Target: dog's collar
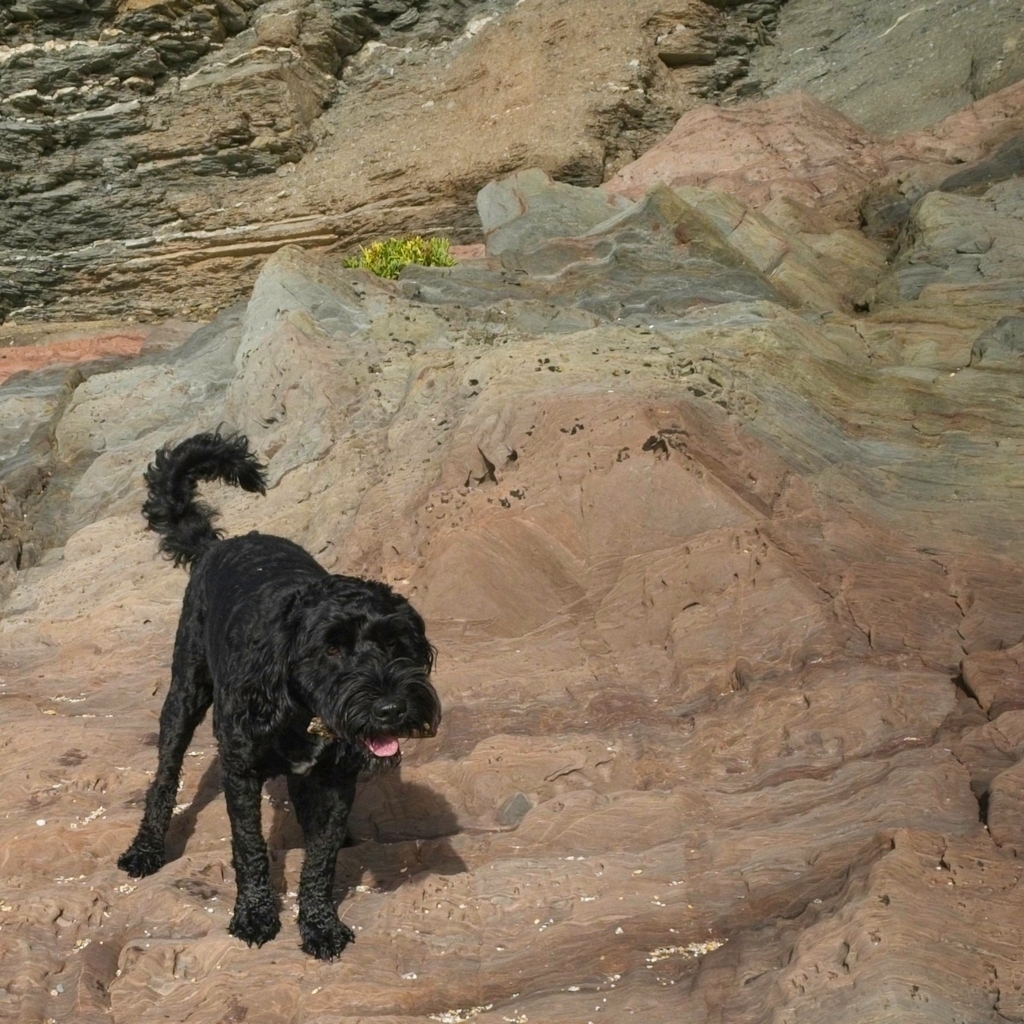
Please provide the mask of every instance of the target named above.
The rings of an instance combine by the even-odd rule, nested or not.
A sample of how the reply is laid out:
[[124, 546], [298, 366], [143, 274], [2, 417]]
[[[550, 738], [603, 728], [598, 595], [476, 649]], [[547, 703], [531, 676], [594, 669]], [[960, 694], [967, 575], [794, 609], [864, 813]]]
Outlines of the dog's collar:
[[307, 733], [332, 741], [336, 741], [339, 737], [329, 729], [320, 716], [314, 716], [310, 721], [307, 727]]

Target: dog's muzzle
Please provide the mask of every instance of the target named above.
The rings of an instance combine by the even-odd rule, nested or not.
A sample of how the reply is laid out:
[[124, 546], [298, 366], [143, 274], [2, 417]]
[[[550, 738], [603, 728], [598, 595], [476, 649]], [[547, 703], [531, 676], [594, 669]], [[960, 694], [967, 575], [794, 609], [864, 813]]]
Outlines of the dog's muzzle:
[[440, 705], [424, 666], [407, 659], [391, 659], [375, 653], [364, 657], [341, 675], [337, 686], [338, 702], [334, 708], [322, 707], [319, 725], [334, 735], [358, 747], [379, 767], [396, 764], [401, 754], [401, 740], [407, 738], [423, 738], [436, 736], [441, 716]]

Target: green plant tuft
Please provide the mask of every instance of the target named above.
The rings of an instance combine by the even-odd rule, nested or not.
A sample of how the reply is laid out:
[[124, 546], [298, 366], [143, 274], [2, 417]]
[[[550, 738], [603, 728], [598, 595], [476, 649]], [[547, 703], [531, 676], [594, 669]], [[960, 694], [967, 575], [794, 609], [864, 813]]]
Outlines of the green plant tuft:
[[364, 268], [383, 278], [396, 278], [404, 267], [411, 263], [420, 265], [448, 267], [456, 265], [456, 260], [450, 255], [450, 243], [448, 239], [439, 237], [426, 239], [421, 236], [409, 236], [402, 238], [393, 238], [373, 243], [367, 247], [361, 247], [358, 256], [345, 258], [344, 266], [350, 268]]

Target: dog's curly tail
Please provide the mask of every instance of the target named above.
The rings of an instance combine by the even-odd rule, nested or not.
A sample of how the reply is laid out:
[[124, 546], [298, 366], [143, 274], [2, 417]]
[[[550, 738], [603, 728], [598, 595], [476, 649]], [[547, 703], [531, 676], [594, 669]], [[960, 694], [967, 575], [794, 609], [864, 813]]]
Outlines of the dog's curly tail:
[[175, 446], [160, 449], [144, 474], [150, 495], [141, 510], [150, 528], [161, 535], [160, 549], [173, 559], [175, 565], [190, 565], [213, 543], [223, 535], [212, 523], [218, 512], [196, 498], [197, 483], [204, 480], [221, 480], [250, 492], [266, 493], [265, 468], [249, 450], [247, 438], [239, 434], [224, 436], [218, 432], [196, 434]]

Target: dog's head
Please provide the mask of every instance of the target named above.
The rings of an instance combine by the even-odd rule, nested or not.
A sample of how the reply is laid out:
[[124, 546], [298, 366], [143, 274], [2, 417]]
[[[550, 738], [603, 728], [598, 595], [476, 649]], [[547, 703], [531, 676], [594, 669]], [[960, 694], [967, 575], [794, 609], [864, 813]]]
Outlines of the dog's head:
[[423, 620], [407, 600], [382, 583], [343, 576], [330, 576], [311, 585], [299, 600], [302, 623], [300, 649], [292, 677], [299, 701], [322, 721], [326, 729], [361, 752], [370, 770], [394, 767], [401, 758], [400, 739], [435, 735], [441, 718], [441, 705], [430, 678], [436, 653], [426, 638]]

